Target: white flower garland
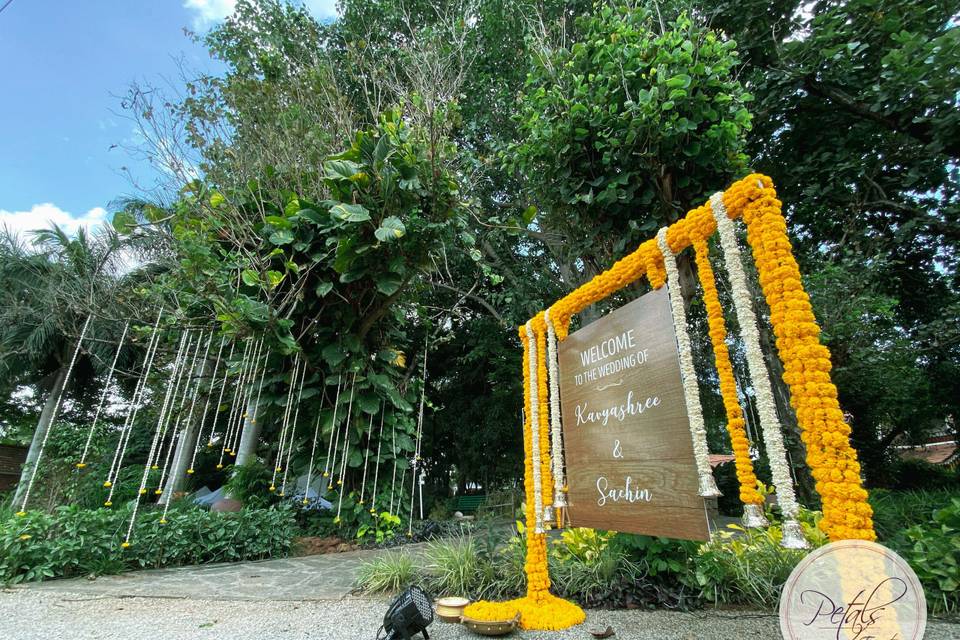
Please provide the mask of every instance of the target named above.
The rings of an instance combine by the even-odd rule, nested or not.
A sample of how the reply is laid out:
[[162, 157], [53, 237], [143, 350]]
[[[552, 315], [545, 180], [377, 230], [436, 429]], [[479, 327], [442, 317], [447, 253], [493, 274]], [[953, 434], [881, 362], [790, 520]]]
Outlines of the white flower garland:
[[554, 482], [554, 496], [553, 507], [562, 508], [567, 506], [564, 488], [566, 483], [564, 475], [564, 455], [562, 442], [558, 355], [556, 331], [550, 316], [549, 308], [545, 313], [545, 320], [547, 328], [547, 349], [549, 373], [549, 394], [551, 437], [551, 459]]
[[537, 342], [529, 321], [524, 325], [528, 341], [528, 362], [530, 382], [530, 409], [532, 464], [533, 487], [534, 497], [535, 533], [543, 533], [543, 500], [542, 496], [541, 459], [539, 447], [539, 393], [537, 369]]
[[772, 389], [759, 340], [758, 321], [753, 308], [737, 238], [732, 222], [729, 218], [723, 200], [723, 194], [718, 192], [710, 198], [712, 212], [716, 221], [722, 250], [730, 282], [735, 310], [745, 348], [749, 374], [755, 393], [761, 429], [769, 460], [778, 502], [784, 516], [782, 546], [789, 548], [805, 548], [809, 546], [797, 521], [798, 508]]
[[721, 495], [713, 478], [709, 461], [709, 455], [698, 385], [694, 365], [690, 340], [675, 256], [667, 243], [667, 227], [659, 229], [657, 237], [659, 247], [664, 258], [669, 297], [678, 346], [681, 375], [694, 453], [699, 479], [699, 495], [705, 497], [716, 497]]

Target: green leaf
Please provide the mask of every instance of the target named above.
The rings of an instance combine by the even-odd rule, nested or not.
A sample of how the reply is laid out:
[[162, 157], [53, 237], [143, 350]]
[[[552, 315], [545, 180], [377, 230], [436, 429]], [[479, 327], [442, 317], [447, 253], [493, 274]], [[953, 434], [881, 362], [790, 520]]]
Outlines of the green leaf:
[[249, 286], [259, 286], [260, 282], [259, 275], [254, 271], [249, 269], [245, 269], [241, 274], [242, 281]]
[[402, 283], [402, 279], [398, 275], [391, 273], [387, 273], [377, 277], [376, 284], [378, 291], [386, 295], [392, 295], [399, 289]]
[[273, 244], [279, 246], [292, 243], [294, 239], [294, 235], [292, 231], [288, 229], [280, 229], [269, 235], [269, 241]]
[[315, 290], [317, 295], [320, 297], [325, 297], [334, 287], [333, 283], [329, 282], [322, 282], [317, 285]]
[[361, 205], [341, 203], [338, 203], [330, 208], [330, 213], [339, 220], [347, 222], [363, 222], [371, 219], [369, 212], [366, 208]]
[[136, 220], [132, 213], [122, 211], [116, 213], [113, 218], [112, 224], [117, 233], [123, 235], [131, 232], [136, 224]]
[[522, 218], [525, 224], [529, 225], [535, 218], [538, 212], [536, 205], [530, 205], [523, 211]]
[[272, 270], [268, 270], [266, 274], [268, 283], [271, 289], [276, 287], [281, 283], [285, 276], [286, 275], [278, 271]]
[[331, 367], [335, 367], [345, 360], [348, 354], [337, 344], [330, 344], [322, 350], [322, 356]]
[[383, 220], [380, 227], [375, 232], [376, 238], [382, 242], [391, 242], [405, 236], [405, 227], [401, 220], [393, 215]]
[[326, 173], [325, 177], [336, 179], [344, 179], [349, 180], [353, 179], [361, 173], [359, 164], [348, 160], [333, 160], [324, 163], [324, 169]]
[[668, 79], [666, 83], [668, 88], [678, 88], [685, 89], [689, 87], [691, 83], [691, 77], [686, 74], [678, 74]]

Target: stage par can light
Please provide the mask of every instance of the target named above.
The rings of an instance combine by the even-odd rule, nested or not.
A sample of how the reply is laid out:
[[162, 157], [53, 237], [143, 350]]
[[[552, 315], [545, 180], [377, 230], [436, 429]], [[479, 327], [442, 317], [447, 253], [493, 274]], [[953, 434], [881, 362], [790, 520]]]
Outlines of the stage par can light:
[[418, 633], [422, 633], [424, 639], [429, 640], [427, 628], [433, 621], [434, 615], [431, 598], [420, 586], [411, 586], [397, 597], [390, 606], [385, 614], [382, 629], [384, 640], [409, 640]]

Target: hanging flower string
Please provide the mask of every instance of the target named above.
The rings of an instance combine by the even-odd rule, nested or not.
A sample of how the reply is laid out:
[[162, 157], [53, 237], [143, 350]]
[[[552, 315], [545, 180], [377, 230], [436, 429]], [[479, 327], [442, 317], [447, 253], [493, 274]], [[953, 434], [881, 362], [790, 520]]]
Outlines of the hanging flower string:
[[875, 540], [871, 507], [867, 501], [867, 492], [862, 488], [856, 451], [849, 444], [850, 427], [844, 420], [837, 398], [837, 390], [830, 377], [831, 364], [829, 350], [818, 341], [820, 332], [808, 296], [803, 289], [799, 268], [793, 255], [780, 202], [769, 178], [765, 176], [751, 176], [753, 182], [746, 180], [736, 184], [721, 198], [728, 210], [741, 211], [747, 227], [747, 237], [758, 269], [760, 284], [769, 306], [777, 348], [784, 365], [784, 380], [790, 388], [791, 399], [807, 450], [807, 460], [823, 503], [823, 517], [819, 525], [832, 540], [847, 539]]
[[774, 397], [759, 338], [758, 322], [753, 307], [735, 231], [723, 204], [723, 195], [718, 193], [711, 197], [711, 208], [716, 221], [721, 245], [730, 281], [735, 310], [744, 344], [748, 369], [755, 394], [761, 429], [769, 461], [778, 502], [784, 516], [782, 546], [789, 548], [804, 548], [808, 546], [798, 521], [799, 506], [796, 499]]
[[744, 416], [738, 400], [737, 387], [726, 341], [727, 329], [716, 285], [714, 272], [710, 263], [708, 245], [705, 238], [697, 235], [692, 242], [695, 252], [698, 277], [702, 288], [721, 395], [727, 419], [727, 429], [735, 459], [735, 468], [740, 487], [739, 496], [744, 505], [743, 521], [745, 526], [753, 528], [769, 525], [763, 513], [764, 498], [758, 490], [758, 484], [750, 454], [750, 443], [746, 433]]
[[[819, 525], [833, 541], [850, 538], [873, 540], [872, 512], [861, 484], [859, 463], [849, 441], [849, 426], [844, 423], [830, 375], [829, 351], [819, 343], [819, 331], [807, 295], [803, 290], [798, 267], [793, 256], [779, 202], [769, 177], [752, 174], [732, 185], [723, 195], [727, 219], [732, 220], [742, 217], [747, 226], [747, 239], [752, 249], [765, 299], [771, 310], [771, 318], [779, 354], [785, 366], [784, 380], [791, 389], [791, 399], [808, 453], [807, 458], [823, 500], [824, 516]], [[654, 237], [646, 241], [610, 268], [550, 306], [550, 318], [559, 341], [567, 337], [572, 316], [646, 275], [653, 287], [661, 287], [666, 277], [665, 263], [657, 241]], [[676, 253], [691, 245], [694, 239], [709, 237], [718, 229], [712, 206], [708, 202], [691, 210], [680, 220], [670, 226], [671, 250]]]
[[562, 516], [560, 510], [567, 506], [566, 495], [565, 465], [562, 441], [562, 428], [560, 403], [558, 355], [556, 331], [550, 316], [549, 308], [544, 315], [547, 332], [547, 351], [549, 374], [549, 392], [552, 472], [554, 480], [554, 496], [553, 505], [557, 512], [557, 519], [558, 527], [562, 522]]
[[[532, 424], [531, 435], [533, 499], [534, 532], [541, 535], [544, 531], [543, 521], [542, 469], [539, 433], [540, 415], [540, 402], [537, 394], [533, 396], [530, 406], [531, 414], [530, 420]], [[525, 325], [527, 339], [530, 344], [527, 351], [527, 364], [529, 368], [530, 384], [535, 394], [539, 387], [538, 378], [537, 340], [531, 327], [531, 321]]]
[[[525, 463], [525, 489], [526, 551], [525, 570], [527, 577], [527, 596], [518, 599], [500, 603], [481, 601], [469, 605], [464, 611], [464, 615], [481, 620], [499, 620], [510, 619], [519, 613], [521, 628], [529, 630], [562, 630], [581, 623], [585, 620], [585, 612], [575, 604], [561, 599], [549, 593], [550, 583], [547, 560], [546, 534], [536, 532], [535, 520], [534, 472], [539, 466], [534, 464], [535, 450], [533, 444], [534, 433], [540, 432], [539, 408], [541, 393], [539, 385], [531, 379], [542, 363], [545, 369], [545, 360], [542, 349], [540, 359], [535, 354], [537, 338], [534, 334], [536, 327], [541, 329], [541, 336], [545, 331], [541, 314], [538, 321], [520, 327], [519, 334], [524, 347], [523, 386], [525, 402], [524, 441]], [[534, 421], [534, 407], [538, 414]], [[548, 439], [544, 431], [543, 441]]]
[[687, 411], [694, 455], [699, 477], [699, 495], [705, 497], [717, 497], [721, 495], [715, 483], [710, 466], [708, 447], [697, 378], [695, 370], [689, 333], [676, 258], [667, 240], [667, 227], [660, 229], [657, 238], [659, 247], [663, 256], [667, 277], [668, 293], [676, 336], [684, 398]]

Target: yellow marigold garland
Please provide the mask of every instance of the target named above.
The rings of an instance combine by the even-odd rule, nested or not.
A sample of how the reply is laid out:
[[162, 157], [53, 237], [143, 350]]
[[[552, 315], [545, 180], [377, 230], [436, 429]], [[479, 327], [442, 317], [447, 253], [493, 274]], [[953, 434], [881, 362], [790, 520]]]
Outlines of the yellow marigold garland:
[[809, 299], [802, 286], [801, 277], [786, 231], [786, 223], [770, 179], [764, 176], [754, 176], [754, 184], [739, 182], [724, 194], [724, 203], [740, 209], [747, 228], [747, 239], [752, 249], [762, 290], [769, 306], [777, 346], [785, 371], [783, 378], [791, 389], [791, 403], [795, 410], [807, 450], [807, 460], [823, 503], [823, 517], [819, 525], [832, 540], [849, 539], [875, 540], [871, 508], [860, 480], [860, 468], [855, 450], [849, 444], [850, 429], [844, 420], [837, 398], [837, 390], [830, 377], [831, 364], [829, 350], [819, 342], [819, 330]]
[[529, 351], [534, 345], [529, 344], [524, 325], [520, 327], [519, 334], [524, 347], [524, 376], [525, 419], [524, 423], [526, 552], [525, 571], [527, 578], [527, 595], [522, 598], [500, 603], [480, 601], [465, 607], [464, 615], [481, 620], [510, 620], [519, 612], [521, 628], [531, 630], [562, 630], [585, 621], [585, 614], [579, 606], [555, 596], [549, 592], [550, 584], [548, 568], [546, 534], [535, 532], [532, 455], [532, 429], [539, 428], [544, 504], [552, 497], [552, 481], [550, 483], [548, 410], [546, 404], [545, 324], [541, 313], [531, 323], [537, 348], [537, 362], [540, 411], [538, 425], [533, 425], [531, 418], [531, 382], [528, 366]]
[[[785, 368], [784, 380], [789, 385], [813, 475], [825, 506], [821, 527], [834, 540], [849, 538], [873, 540], [872, 512], [861, 487], [856, 453], [849, 444], [849, 427], [844, 422], [830, 377], [829, 351], [819, 343], [819, 331], [789, 243], [779, 201], [769, 178], [755, 173], [733, 184], [723, 195], [729, 219], [743, 217], [776, 336], [778, 349]], [[482, 620], [510, 619], [520, 612], [522, 629], [565, 629], [586, 619], [582, 609], [549, 593], [546, 536], [535, 532], [531, 429], [538, 428], [544, 505], [552, 502], [545, 324], [542, 311], [531, 322], [537, 349], [538, 425], [531, 424], [531, 384], [528, 363], [530, 345], [524, 326], [519, 329], [525, 353], [524, 368], [525, 419], [524, 430], [527, 551], [525, 566], [528, 583], [527, 597], [502, 603], [478, 602], [467, 607], [464, 614]], [[709, 203], [692, 210], [668, 229], [667, 241], [674, 254], [693, 244], [696, 251], [723, 398], [741, 486], [741, 499], [748, 505], [761, 503], [748, 453], [742, 413], [738, 403], [725, 340], [726, 331], [706, 248], [706, 239], [717, 230]], [[650, 239], [605, 271], [552, 305], [551, 314], [559, 341], [567, 337], [571, 316], [646, 275], [655, 289], [663, 286], [665, 274], [662, 256], [655, 239]]]
[[721, 305], [715, 283], [715, 276], [710, 263], [707, 241], [699, 235], [693, 239], [698, 276], [702, 289], [708, 320], [710, 340], [713, 346], [715, 364], [718, 374], [721, 395], [727, 419], [727, 429], [735, 458], [735, 468], [740, 487], [740, 498], [744, 505], [763, 505], [764, 499], [757, 489], [757, 482], [750, 454], [743, 413], [738, 400], [736, 384], [726, 342], [727, 330]]

